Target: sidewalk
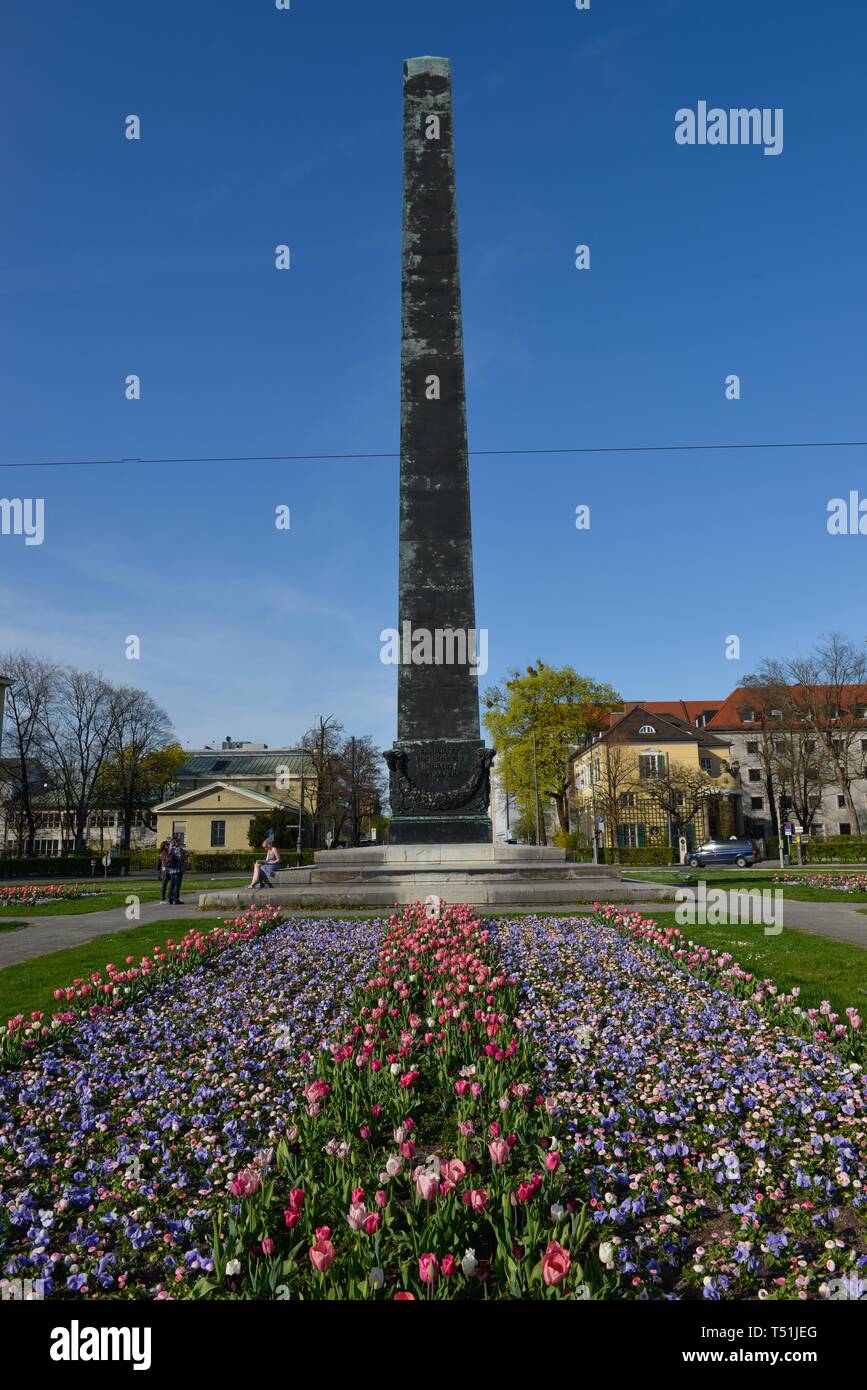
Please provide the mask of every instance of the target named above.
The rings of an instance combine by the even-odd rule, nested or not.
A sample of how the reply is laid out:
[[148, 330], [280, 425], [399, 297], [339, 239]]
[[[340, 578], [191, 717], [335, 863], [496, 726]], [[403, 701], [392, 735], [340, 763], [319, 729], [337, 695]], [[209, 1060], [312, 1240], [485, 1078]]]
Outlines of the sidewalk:
[[[32, 919], [28, 927], [0, 934], [0, 968], [45, 955], [117, 932], [158, 921], [165, 923], [166, 935], [181, 936], [191, 923], [204, 920], [224, 920], [234, 915], [230, 909], [200, 911], [197, 905], [198, 895], [193, 892], [178, 906], [158, 901], [141, 903], [139, 921], [127, 921], [124, 907], [88, 914], [47, 916]], [[844, 903], [831, 903], [786, 901], [784, 905], [784, 927], [867, 948], [867, 915]], [[649, 916], [674, 910], [674, 900], [647, 900], [646, 889], [650, 886], [636, 883], [627, 891], [599, 898]], [[347, 918], [390, 915], [387, 908], [362, 910], [317, 908], [309, 911], [287, 911], [286, 916]], [[589, 907], [588, 901], [576, 901], [575, 905], [559, 904], [549, 907], [540, 903], [535, 910], [543, 914], [547, 911], [579, 915]], [[510, 907], [504, 904], [489, 914], [529, 913], [534, 910], [526, 903]]]

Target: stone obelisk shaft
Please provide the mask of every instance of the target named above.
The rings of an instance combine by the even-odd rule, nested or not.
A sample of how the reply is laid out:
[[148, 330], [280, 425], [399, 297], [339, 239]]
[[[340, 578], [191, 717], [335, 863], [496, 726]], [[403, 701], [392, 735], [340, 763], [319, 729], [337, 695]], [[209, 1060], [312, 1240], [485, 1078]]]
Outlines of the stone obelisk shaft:
[[[478, 676], [472, 667], [478, 653], [475, 618], [451, 80], [449, 60], [428, 57], [408, 60], [404, 66], [404, 183], [402, 297], [399, 622], [401, 636], [410, 635], [419, 660], [411, 660], [405, 643], [398, 671], [398, 733], [395, 748], [389, 756], [393, 818], [390, 843], [491, 841], [487, 809], [489, 754], [480, 739]], [[434, 654], [439, 633], [457, 635], [443, 640], [439, 659], [425, 659], [423, 634], [428, 634]]]
[[[448, 60], [421, 58], [406, 62], [404, 92], [404, 204], [402, 282], [400, 531], [399, 619], [416, 629], [475, 631], [475, 616], [468, 467], [466, 411], [451, 84]], [[479, 738], [478, 679], [467, 664], [400, 664], [398, 698], [398, 738]]]

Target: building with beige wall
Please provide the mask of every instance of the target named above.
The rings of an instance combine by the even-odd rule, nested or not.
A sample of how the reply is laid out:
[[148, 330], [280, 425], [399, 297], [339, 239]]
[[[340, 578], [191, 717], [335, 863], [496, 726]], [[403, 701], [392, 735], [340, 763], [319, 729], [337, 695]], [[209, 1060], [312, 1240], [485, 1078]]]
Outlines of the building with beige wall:
[[239, 748], [207, 749], [192, 751], [176, 773], [176, 794], [155, 807], [158, 843], [177, 835], [187, 849], [200, 854], [249, 851], [248, 827], [255, 816], [270, 810], [299, 814], [303, 795], [302, 845], [311, 845], [311, 819], [315, 806], [315, 785], [308, 758], [298, 749]]
[[714, 835], [726, 837], [743, 833], [740, 818], [740, 779], [731, 762], [730, 744], [723, 738], [678, 717], [635, 705], [611, 715], [608, 728], [597, 734], [571, 756], [571, 799], [581, 839], [590, 841], [595, 823], [602, 848], [676, 847], [677, 822], [681, 820], [679, 806], [689, 812], [682, 827], [689, 849]]

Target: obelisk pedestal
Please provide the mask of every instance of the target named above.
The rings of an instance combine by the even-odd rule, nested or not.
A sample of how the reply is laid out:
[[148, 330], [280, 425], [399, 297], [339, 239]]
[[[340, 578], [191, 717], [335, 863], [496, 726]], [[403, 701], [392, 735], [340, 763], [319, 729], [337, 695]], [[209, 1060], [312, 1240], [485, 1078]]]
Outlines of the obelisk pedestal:
[[402, 285], [399, 627], [402, 637], [398, 677], [398, 727], [396, 744], [385, 754], [390, 771], [390, 845], [491, 843], [489, 769], [494, 755], [480, 736], [474, 593], [450, 63], [446, 58], [422, 57], [404, 64], [404, 187]]

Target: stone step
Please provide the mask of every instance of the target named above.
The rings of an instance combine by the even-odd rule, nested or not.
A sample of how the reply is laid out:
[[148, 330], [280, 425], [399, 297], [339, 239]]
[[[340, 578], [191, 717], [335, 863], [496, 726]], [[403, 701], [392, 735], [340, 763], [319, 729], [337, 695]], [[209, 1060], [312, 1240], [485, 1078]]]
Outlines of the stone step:
[[606, 872], [607, 866], [593, 872], [580, 865], [547, 866], [536, 862], [500, 865], [428, 866], [389, 866], [315, 867], [311, 869], [282, 871], [275, 875], [275, 887], [288, 889], [305, 884], [332, 884], [346, 886], [387, 881], [403, 883], [416, 879], [432, 880], [442, 884], [463, 883], [478, 881], [532, 881], [553, 882], [606, 878], [616, 881], [620, 876], [615, 872]]
[[199, 905], [202, 909], [240, 908], [253, 904], [267, 903], [310, 910], [334, 907], [381, 907], [385, 909], [434, 896], [442, 897], [448, 902], [506, 909], [541, 911], [546, 907], [587, 904], [595, 900], [614, 902], [645, 901], [671, 895], [672, 889], [652, 890], [648, 884], [627, 886], [609, 879], [523, 883], [505, 879], [474, 880], [466, 883], [450, 883], [445, 893], [440, 878], [416, 879], [399, 882], [395, 880], [339, 885], [299, 885], [293, 889], [282, 887], [269, 890], [225, 890], [200, 894]]

